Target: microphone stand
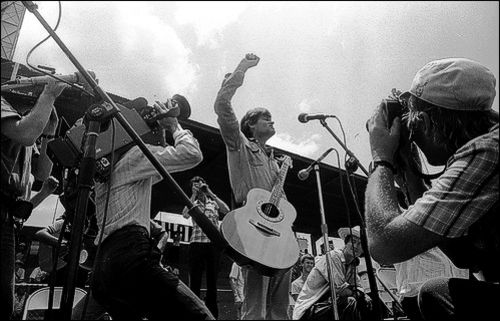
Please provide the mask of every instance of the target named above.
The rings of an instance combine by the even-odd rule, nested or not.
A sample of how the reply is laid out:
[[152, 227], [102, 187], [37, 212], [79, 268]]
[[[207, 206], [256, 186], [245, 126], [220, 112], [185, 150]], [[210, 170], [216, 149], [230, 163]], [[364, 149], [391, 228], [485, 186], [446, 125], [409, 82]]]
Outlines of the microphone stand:
[[[140, 137], [122, 114], [116, 104], [105, 91], [101, 89], [85, 68], [77, 60], [54, 31], [37, 11], [37, 5], [30, 1], [22, 1], [23, 5], [35, 16], [86, 80], [93, 90], [102, 100], [100, 106], [94, 106], [89, 109], [90, 120], [86, 126], [87, 130], [87, 140], [85, 147], [84, 156], [79, 173], [79, 181], [77, 202], [70, 246], [70, 255], [68, 263], [68, 277], [63, 289], [61, 300], [61, 320], [70, 320], [73, 305], [75, 288], [76, 272], [83, 231], [83, 224], [88, 201], [88, 194], [93, 184], [93, 176], [95, 172], [95, 143], [97, 139], [101, 120], [104, 116], [110, 119], [114, 116], [163, 178], [167, 180], [183, 204], [189, 208], [192, 213], [199, 217], [205, 217], [199, 208], [195, 206], [177, 183], [146, 146]], [[208, 237], [217, 237], [220, 241], [224, 241], [221, 235], [214, 232], [207, 233]]]
[[321, 229], [323, 236], [325, 253], [326, 259], [330, 290], [331, 294], [333, 311], [334, 315], [334, 320], [339, 320], [337, 302], [336, 298], [337, 298], [334, 282], [333, 270], [331, 264], [330, 252], [328, 248], [329, 243], [328, 234], [328, 227], [326, 223], [324, 207], [321, 182], [319, 169], [319, 165], [320, 164], [316, 163], [313, 168], [316, 174], [316, 178], [318, 193], [320, 209], [321, 223]]
[[[381, 301], [379, 295], [376, 279], [373, 270], [373, 265], [370, 254], [368, 244], [364, 216], [360, 210], [358, 206], [355, 206], [361, 219], [360, 222], [360, 237], [361, 243], [365, 257], [366, 264], [367, 268], [367, 272], [370, 288], [370, 296], [372, 300], [373, 312], [373, 319], [382, 319], [381, 309], [380, 307]], [[359, 167], [368, 177], [369, 175], [367, 170], [360, 164], [358, 159], [355, 156], [347, 147], [337, 136], [328, 125], [324, 119], [320, 119], [321, 125], [326, 128], [329, 133], [330, 133], [346, 152], [350, 156], [350, 161], [356, 168]], [[353, 194], [355, 202], [357, 198]], [[347, 171], [350, 176], [351, 172]]]

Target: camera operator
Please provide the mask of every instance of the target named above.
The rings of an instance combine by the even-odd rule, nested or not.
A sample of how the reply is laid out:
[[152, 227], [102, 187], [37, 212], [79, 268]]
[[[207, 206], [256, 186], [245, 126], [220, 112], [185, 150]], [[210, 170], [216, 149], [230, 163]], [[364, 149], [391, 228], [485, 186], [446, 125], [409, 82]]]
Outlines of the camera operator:
[[[424, 319], [474, 319], [487, 317], [498, 311], [497, 305], [500, 300], [499, 270], [500, 242], [500, 228], [498, 212], [499, 186], [499, 143], [498, 113], [491, 109], [496, 94], [495, 89], [496, 80], [492, 73], [479, 63], [463, 58], [449, 58], [430, 62], [417, 72], [410, 89], [399, 97], [408, 109], [408, 113], [391, 121], [385, 109], [385, 101], [380, 105], [368, 123], [372, 156], [374, 165], [368, 181], [365, 203], [368, 240], [372, 256], [380, 263], [391, 264], [404, 261], [437, 246], [460, 268], [468, 268], [478, 279], [438, 278], [425, 282], [419, 293], [419, 308]], [[427, 186], [421, 177], [412, 169], [421, 164], [413, 142], [419, 147], [432, 166], [446, 166], [444, 171], [431, 186]], [[411, 206], [405, 210], [399, 209], [394, 180], [408, 193]], [[408, 135], [400, 134], [401, 129], [408, 129]]]
[[[160, 181], [161, 176], [145, 156], [138, 146], [134, 146], [119, 159], [108, 181], [96, 184], [96, 216], [101, 230], [104, 217], [106, 200], [109, 196], [109, 205], [101, 247], [96, 259], [96, 266], [91, 286], [94, 297], [110, 314], [113, 319], [141, 319], [146, 317], [150, 320], [165, 319], [165, 307], [174, 315], [178, 315], [190, 320], [203, 319], [214, 319], [210, 312], [200, 299], [193, 294], [174, 274], [162, 268], [160, 264], [161, 252], [151, 239], [150, 220], [150, 212], [152, 185]], [[198, 142], [188, 130], [182, 129], [176, 117], [166, 117], [158, 120], [159, 127], [173, 134], [174, 146], [160, 146], [146, 145], [169, 173], [184, 171], [194, 167], [202, 161], [202, 155]], [[161, 113], [167, 113], [173, 108], [170, 103], [164, 104], [157, 101], [154, 107]]]
[[[58, 118], [53, 102], [68, 85], [61, 82], [50, 81], [45, 87], [33, 108], [26, 113], [19, 112], [2, 97], [1, 103], [1, 208], [0, 227], [1, 231], [0, 246], [0, 270], [1, 314], [5, 320], [10, 318], [13, 308], [14, 274], [14, 255], [15, 251], [14, 234], [14, 216], [26, 220], [31, 213], [32, 205], [29, 201], [31, 189], [30, 185], [31, 163], [31, 158], [36, 140], [42, 135], [43, 140], [51, 139], [54, 135], [57, 128]], [[33, 174], [36, 179], [46, 181], [50, 174], [52, 165], [44, 153], [43, 147], [46, 146], [46, 141], [42, 141], [42, 153], [33, 168]]]

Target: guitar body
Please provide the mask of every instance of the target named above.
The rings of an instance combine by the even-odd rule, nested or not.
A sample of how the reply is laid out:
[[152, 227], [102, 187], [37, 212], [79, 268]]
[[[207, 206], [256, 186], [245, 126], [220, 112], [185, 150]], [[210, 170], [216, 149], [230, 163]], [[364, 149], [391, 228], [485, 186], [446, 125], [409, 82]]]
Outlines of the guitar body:
[[263, 189], [255, 188], [249, 191], [245, 205], [226, 214], [220, 228], [225, 239], [232, 249], [248, 259], [251, 265], [264, 275], [273, 276], [284, 272], [295, 264], [299, 257], [299, 246], [291, 227], [296, 217], [296, 209], [286, 200], [282, 197], [270, 215], [266, 214], [266, 204], [269, 204], [271, 193]]

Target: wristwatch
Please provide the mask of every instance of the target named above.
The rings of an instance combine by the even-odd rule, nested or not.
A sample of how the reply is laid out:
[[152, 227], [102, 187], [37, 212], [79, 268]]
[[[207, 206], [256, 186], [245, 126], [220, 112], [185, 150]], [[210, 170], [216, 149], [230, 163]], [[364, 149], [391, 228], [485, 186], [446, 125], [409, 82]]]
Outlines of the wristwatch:
[[382, 166], [386, 167], [391, 170], [393, 174], [396, 174], [396, 170], [393, 164], [392, 165], [389, 161], [379, 160], [380, 161], [375, 161], [370, 163], [370, 166], [369, 173], [372, 174], [378, 166]]

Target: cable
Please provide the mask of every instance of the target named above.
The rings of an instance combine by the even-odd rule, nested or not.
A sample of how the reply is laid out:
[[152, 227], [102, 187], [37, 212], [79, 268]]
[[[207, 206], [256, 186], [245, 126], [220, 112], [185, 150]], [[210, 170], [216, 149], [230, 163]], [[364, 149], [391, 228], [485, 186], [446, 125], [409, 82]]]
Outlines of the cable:
[[57, 278], [57, 269], [62, 241], [64, 237], [64, 233], [66, 229], [69, 219], [69, 215], [65, 215], [63, 223], [58, 238], [57, 247], [56, 245], [55, 252], [52, 248], [52, 260], [53, 258], [51, 273], [49, 283], [48, 315], [48, 319], [52, 319], [54, 293], [55, 289], [55, 285]]
[[[342, 175], [339, 175], [340, 181], [341, 192], [347, 212], [347, 222], [350, 232], [351, 236], [352, 235], [352, 231], [350, 216], [350, 211], [345, 192], [342, 180]], [[339, 152], [335, 149], [334, 150], [337, 156], [338, 165], [339, 169], [341, 168]], [[355, 250], [353, 242], [353, 238], [351, 237], [350, 239], [352, 246], [353, 253], [353, 257], [355, 257]], [[356, 277], [354, 278], [355, 286], [357, 286], [356, 279]], [[356, 274], [357, 276], [357, 267], [356, 269]]]
[[[51, 35], [49, 35], [33, 47], [28, 53], [26, 57], [26, 62], [27, 66], [36, 71], [43, 74], [51, 77], [57, 80], [65, 83], [83, 92], [92, 97], [94, 97], [94, 95], [83, 88], [80, 87], [57, 76], [47, 72], [30, 64], [29, 59], [34, 50], [51, 37]], [[62, 8], [61, 1], [58, 1], [59, 7], [58, 19], [56, 25], [53, 30], [54, 32], [58, 29], [62, 15]]]
[[86, 297], [82, 313], [80, 317], [81, 319], [85, 320], [89, 299], [91, 295], [92, 289], [92, 285], [94, 277], [94, 272], [97, 265], [97, 259], [100, 253], [101, 246], [108, 212], [109, 203], [111, 188], [111, 182], [115, 164], [114, 160], [115, 156], [115, 141], [116, 131], [114, 119], [111, 119], [112, 130], [113, 134], [112, 136], [111, 153], [111, 165], [110, 172], [108, 180], [107, 193], [103, 218], [101, 225], [100, 233], [97, 247], [92, 268], [92, 270], [89, 282], [89, 290]]

